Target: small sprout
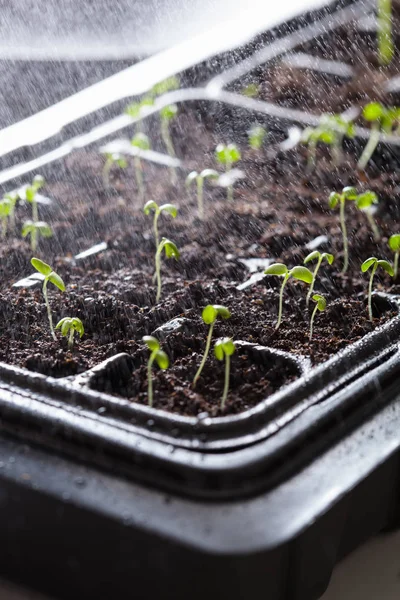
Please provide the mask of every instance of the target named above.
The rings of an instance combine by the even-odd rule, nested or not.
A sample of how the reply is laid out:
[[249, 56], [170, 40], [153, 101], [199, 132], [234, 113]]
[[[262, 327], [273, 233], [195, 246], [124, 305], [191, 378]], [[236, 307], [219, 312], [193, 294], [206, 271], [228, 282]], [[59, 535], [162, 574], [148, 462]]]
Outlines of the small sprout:
[[386, 134], [390, 134], [395, 126], [399, 124], [400, 116], [400, 108], [396, 107], [387, 107], [377, 102], [373, 102], [366, 105], [363, 109], [362, 115], [365, 120], [371, 123], [371, 131], [368, 142], [365, 147], [361, 155], [357, 165], [359, 169], [364, 170], [371, 158], [379, 142], [381, 133]]
[[394, 234], [389, 238], [388, 243], [389, 247], [394, 253], [395, 254], [394, 259], [394, 278], [396, 281], [398, 274], [398, 268], [400, 249], [400, 234]]
[[167, 258], [174, 258], [177, 260], [181, 257], [178, 249], [176, 245], [171, 241], [163, 237], [161, 241], [158, 246], [155, 257], [156, 278], [157, 282], [157, 286], [156, 303], [158, 303], [161, 297], [161, 255], [164, 249], [165, 254]]
[[329, 145], [331, 148], [333, 164], [337, 167], [342, 161], [342, 147], [344, 137], [354, 137], [355, 131], [354, 124], [339, 114], [325, 114], [320, 117], [319, 124], [315, 127], [308, 127], [303, 131], [301, 140], [308, 148], [307, 170], [311, 171], [314, 168], [316, 160], [316, 152], [318, 143]]
[[265, 128], [258, 124], [254, 124], [247, 133], [248, 135], [249, 145], [251, 149], [255, 150], [259, 150], [262, 146], [267, 132]]
[[329, 208], [334, 209], [339, 203], [340, 207], [340, 224], [342, 233], [344, 254], [344, 261], [342, 271], [342, 273], [347, 273], [349, 262], [348, 242], [347, 229], [345, 219], [345, 205], [346, 201], [355, 201], [358, 196], [356, 189], [349, 186], [342, 189], [342, 193], [332, 192], [329, 197]]
[[10, 217], [11, 209], [11, 205], [10, 201], [6, 198], [2, 198], [4, 199], [0, 202], [0, 218], [2, 225], [2, 236], [3, 240], [6, 236], [8, 227], [8, 222]]
[[219, 176], [218, 172], [212, 169], [205, 169], [199, 173], [197, 171], [193, 171], [187, 176], [186, 181], [186, 187], [189, 189], [193, 182], [196, 182], [197, 188], [197, 198], [199, 218], [202, 219], [204, 218], [204, 206], [203, 197], [204, 179], [218, 180]]
[[[39, 220], [38, 213], [38, 209], [36, 196], [40, 188], [42, 188], [45, 183], [44, 178], [40, 175], [36, 175], [33, 179], [31, 184], [25, 185], [18, 190], [18, 197], [22, 200], [29, 202], [32, 206], [32, 221], [28, 221], [24, 224], [22, 232], [23, 238], [29, 233], [31, 237], [31, 248], [33, 252], [37, 249], [38, 236], [41, 234], [40, 227], [31, 227], [31, 224], [37, 224]], [[24, 236], [24, 228], [28, 232]], [[47, 224], [40, 222], [42, 227]], [[49, 231], [45, 227], [42, 231]], [[45, 232], [44, 237], [48, 237]]]
[[149, 93], [154, 97], [159, 96], [171, 91], [179, 89], [180, 85], [179, 77], [175, 76], [170, 76], [164, 80], [154, 85]]
[[[143, 201], [145, 191], [144, 190], [144, 184], [141, 157], [140, 159], [140, 153], [134, 157], [134, 165], [136, 182], [139, 194], [139, 198]], [[150, 150], [150, 141], [148, 137], [143, 132], [139, 132], [131, 139], [131, 145], [139, 150]]]
[[23, 238], [30, 236], [31, 240], [31, 247], [33, 251], [36, 248], [38, 239], [41, 237], [46, 238], [52, 237], [53, 233], [51, 228], [46, 222], [42, 221], [34, 222], [30, 220], [24, 222], [21, 233]]
[[220, 406], [222, 411], [224, 410], [229, 388], [230, 370], [230, 358], [234, 353], [236, 349], [234, 343], [231, 338], [226, 337], [218, 339], [215, 343], [214, 350], [215, 357], [222, 362], [225, 358], [225, 375], [223, 393]]
[[304, 265], [312, 261], [317, 260], [317, 263], [313, 273], [313, 277], [306, 299], [306, 303], [307, 307], [308, 307], [311, 296], [313, 292], [316, 279], [319, 270], [322, 262], [325, 260], [327, 261], [329, 265], [332, 265], [334, 261], [334, 255], [327, 253], [321, 253], [317, 250], [310, 253], [304, 260]]
[[242, 89], [242, 94], [247, 97], [253, 98], [259, 95], [259, 85], [255, 84], [256, 83], [251, 83]]
[[370, 257], [362, 263], [361, 267], [361, 271], [364, 273], [372, 267], [369, 284], [368, 291], [368, 312], [370, 321], [373, 321], [372, 306], [372, 291], [373, 281], [376, 271], [380, 265], [390, 276], [394, 277], [394, 271], [392, 265], [388, 261], [380, 259], [380, 260], [374, 257]]
[[155, 337], [151, 336], [143, 336], [142, 340], [147, 346], [151, 353], [148, 361], [147, 368], [148, 390], [148, 404], [151, 408], [153, 405], [153, 396], [152, 373], [152, 367], [154, 362], [156, 362], [161, 370], [166, 370], [169, 366], [169, 360], [168, 356], [161, 348], [159, 341]]
[[392, 0], [377, 0], [377, 21], [378, 49], [379, 61], [382, 66], [386, 66], [392, 61], [394, 54], [394, 45], [392, 29]]
[[193, 382], [193, 386], [194, 388], [200, 376], [206, 362], [210, 349], [213, 330], [216, 321], [219, 316], [223, 319], [227, 319], [231, 317], [231, 313], [226, 307], [219, 305], [207, 305], [202, 312], [202, 318], [204, 323], [209, 326], [209, 331], [207, 337], [205, 351], [199, 367], [195, 375]]
[[263, 273], [267, 275], [282, 276], [283, 280], [280, 291], [279, 300], [278, 320], [275, 328], [278, 329], [281, 323], [283, 308], [283, 292], [287, 282], [291, 277], [304, 282], [310, 285], [313, 280], [313, 274], [308, 268], [301, 266], [296, 266], [289, 270], [286, 265], [279, 263], [274, 263], [267, 268]]
[[[221, 143], [216, 147], [215, 154], [216, 159], [218, 163], [225, 166], [225, 171], [228, 172], [231, 170], [233, 164], [237, 163], [241, 158], [241, 153], [236, 144], [231, 143], [227, 145]], [[233, 201], [233, 185], [229, 185], [227, 189], [227, 197], [228, 201]]]
[[175, 205], [171, 204], [164, 204], [160, 206], [154, 201], [150, 199], [145, 205], [143, 209], [145, 215], [149, 215], [151, 211], [154, 211], [153, 227], [154, 231], [156, 249], [159, 245], [158, 217], [163, 213], [166, 213], [170, 215], [175, 219], [177, 215], [178, 209]]
[[54, 330], [52, 316], [47, 293], [47, 286], [49, 282], [56, 286], [60, 291], [65, 292], [65, 285], [63, 281], [59, 275], [53, 270], [51, 266], [41, 260], [37, 258], [32, 258], [31, 261], [32, 266], [44, 277], [42, 290], [45, 301], [49, 321], [50, 329], [51, 334], [54, 340], [56, 339], [55, 331]]
[[146, 96], [141, 100], [137, 102], [132, 103], [126, 107], [125, 112], [127, 114], [133, 119], [137, 120], [137, 130], [141, 132], [143, 124], [142, 118], [146, 112], [146, 108], [152, 107], [154, 104], [154, 100], [151, 96]]
[[313, 294], [312, 299], [316, 304], [313, 310], [310, 321], [309, 340], [311, 341], [313, 333], [313, 327], [314, 321], [317, 311], [323, 312], [326, 308], [326, 300], [323, 296], [318, 294]]
[[10, 208], [9, 217], [8, 219], [10, 227], [10, 230], [14, 232], [15, 230], [15, 208], [19, 198], [19, 196], [18, 192], [9, 192], [11, 193], [6, 193], [3, 198], [3, 202], [5, 200], [9, 202]]
[[58, 322], [55, 329], [60, 329], [62, 337], [68, 337], [68, 347], [71, 351], [74, 341], [74, 336], [75, 332], [78, 333], [79, 337], [82, 338], [84, 331], [84, 327], [82, 322], [79, 318], [73, 317], [65, 317]]
[[377, 194], [375, 192], [368, 190], [358, 195], [355, 201], [357, 208], [363, 212], [366, 216], [370, 225], [373, 234], [374, 240], [377, 242], [381, 240], [381, 236], [373, 215], [375, 211], [375, 207], [379, 202]]
[[105, 161], [102, 174], [103, 180], [103, 184], [105, 188], [109, 188], [110, 184], [110, 172], [113, 166], [117, 166], [122, 169], [127, 168], [127, 161], [123, 154], [115, 152], [116, 153], [105, 153]]

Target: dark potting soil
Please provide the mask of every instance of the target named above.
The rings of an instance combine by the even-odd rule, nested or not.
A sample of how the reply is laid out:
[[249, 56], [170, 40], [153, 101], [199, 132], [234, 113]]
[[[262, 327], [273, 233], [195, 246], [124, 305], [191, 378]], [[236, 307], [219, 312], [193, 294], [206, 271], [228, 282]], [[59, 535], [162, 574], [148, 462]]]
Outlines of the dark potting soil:
[[[109, 190], [102, 183], [103, 158], [93, 151], [79, 150], [67, 158], [63, 167], [54, 166], [49, 170], [44, 193], [54, 200], [50, 206], [39, 206], [40, 216], [52, 225], [54, 238], [42, 240], [36, 255], [52, 265], [64, 279], [68, 289], [64, 294], [48, 288], [55, 323], [64, 316], [77, 316], [84, 322], [85, 334], [69, 352], [64, 339], [51, 340], [41, 289], [9, 287], [14, 282], [31, 273], [29, 243], [10, 234], [0, 246], [0, 299], [2, 319], [0, 323], [0, 360], [58, 378], [78, 374], [123, 351], [131, 355], [135, 365], [130, 381], [111, 391], [138, 402], [147, 403], [145, 364], [149, 353], [141, 341], [143, 335], [156, 334], [170, 357], [171, 366], [165, 373], [154, 367], [154, 406], [187, 415], [218, 414], [225, 367], [211, 353], [202, 377], [194, 391], [190, 383], [204, 351], [207, 328], [201, 321], [201, 309], [208, 304], [227, 305], [233, 317], [217, 321], [213, 338], [226, 336], [307, 357], [316, 365], [396, 316], [390, 304], [379, 306], [372, 323], [368, 319], [366, 301], [368, 275], [361, 274], [360, 265], [369, 255], [393, 260], [386, 240], [400, 229], [398, 194], [400, 176], [395, 158], [378, 154], [363, 174], [357, 172], [355, 155], [347, 148], [342, 166], [333, 168], [327, 148], [319, 148], [315, 172], [306, 174], [306, 151], [302, 146], [285, 153], [279, 150], [280, 135], [268, 137], [265, 148], [255, 153], [242, 145], [242, 160], [239, 164], [247, 178], [235, 185], [234, 202], [227, 202], [225, 190], [205, 182], [205, 220], [198, 219], [195, 192], [185, 190], [185, 176], [191, 169], [218, 168], [213, 159], [215, 146], [222, 139], [206, 128], [196, 112], [183, 108], [171, 131], [178, 156], [184, 157], [184, 172], [178, 172], [178, 184], [172, 186], [168, 169], [143, 163], [147, 199], [174, 203], [180, 208], [176, 220], [165, 214], [159, 218], [159, 232], [173, 240], [181, 252], [180, 261], [162, 259], [163, 289], [161, 302], [155, 304], [153, 218], [143, 214], [143, 202], [137, 194], [133, 167], [112, 170]], [[309, 341], [310, 310], [305, 306], [306, 284], [292, 280], [286, 285], [282, 326], [276, 330], [280, 278], [267, 276], [242, 290], [237, 288], [251, 277], [244, 260], [253, 258], [284, 262], [289, 266], [301, 264], [318, 238], [318, 249], [335, 254], [333, 266], [322, 265], [314, 291], [326, 295], [327, 310], [316, 315], [313, 340]], [[234, 414], [254, 405], [294, 377], [291, 367], [266, 367], [238, 352], [232, 359], [231, 388], [224, 414]], [[350, 266], [347, 275], [340, 274], [343, 258], [338, 212], [328, 209], [328, 194], [347, 185], [357, 185], [359, 191], [374, 189], [381, 199], [375, 216], [382, 238], [375, 243], [366, 218], [351, 203], [345, 208], [350, 248]], [[376, 273], [374, 289], [399, 293], [400, 288], [384, 273]], [[183, 331], [160, 335], [156, 329], [177, 316], [185, 319]], [[104, 240], [109, 248], [85, 259], [74, 260], [73, 256]], [[147, 127], [156, 148], [160, 148], [157, 120], [150, 120]], [[27, 206], [17, 206], [18, 227], [29, 214]]]

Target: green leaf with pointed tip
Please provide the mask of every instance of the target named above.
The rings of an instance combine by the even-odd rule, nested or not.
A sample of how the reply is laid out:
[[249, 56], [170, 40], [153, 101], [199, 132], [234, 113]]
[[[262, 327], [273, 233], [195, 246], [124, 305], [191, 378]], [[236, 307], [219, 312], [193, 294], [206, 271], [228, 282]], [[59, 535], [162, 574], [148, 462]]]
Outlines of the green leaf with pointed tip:
[[363, 109], [362, 114], [365, 120], [372, 122], [378, 120], [382, 117], [384, 112], [384, 108], [381, 104], [376, 102], [373, 102], [366, 105]]
[[329, 265], [332, 265], [334, 261], [334, 255], [333, 255], [329, 253], [324, 253], [323, 252], [322, 257], [324, 260], [325, 258]]
[[149, 150], [151, 146], [150, 145], [150, 141], [148, 137], [148, 136], [143, 133], [139, 132], [132, 138], [131, 143], [132, 146], [142, 150]]
[[394, 270], [392, 266], [388, 261], [381, 259], [377, 261], [378, 266], [382, 267], [389, 275], [393, 277], [394, 275]]
[[31, 261], [32, 266], [40, 273], [46, 277], [48, 277], [53, 271], [53, 270], [50, 265], [37, 258], [33, 257]]
[[48, 281], [50, 282], [57, 287], [60, 291], [64, 292], [66, 288], [64, 283], [62, 279], [58, 274], [53, 271], [52, 271], [49, 276], [47, 276]]
[[150, 336], [144, 336], [143, 335], [142, 340], [147, 346], [150, 351], [155, 352], [153, 351], [158, 351], [160, 348], [160, 344], [156, 337]]
[[343, 197], [347, 200], [356, 200], [358, 195], [357, 192], [356, 188], [355, 188], [351, 186], [347, 186], [343, 188], [342, 193]]
[[394, 234], [392, 235], [391, 235], [388, 241], [388, 244], [390, 248], [393, 252], [399, 252], [400, 250], [400, 234]]
[[178, 210], [178, 209], [175, 205], [171, 204], [164, 204], [159, 207], [160, 212], [165, 212], [169, 214], [174, 218], [176, 218]]
[[321, 255], [319, 251], [316, 250], [307, 255], [303, 262], [306, 264], [309, 262], [320, 258]]
[[287, 274], [288, 272], [288, 268], [283, 264], [279, 263], [275, 263], [271, 265], [264, 271], [264, 274], [270, 275], [283, 276]]
[[160, 350], [156, 353], [155, 359], [158, 365], [162, 370], [166, 370], [169, 366], [169, 357], [164, 351]]
[[370, 257], [363, 262], [361, 266], [361, 270], [363, 273], [369, 270], [372, 265], [374, 265], [377, 261], [378, 260], [374, 257]]
[[159, 208], [156, 202], [152, 200], [150, 200], [144, 205], [143, 210], [146, 215], [149, 215], [152, 210], [157, 211], [155, 212], [159, 211]]
[[171, 120], [176, 117], [178, 110], [178, 106], [174, 104], [163, 107], [160, 111], [160, 114], [161, 118], [167, 120]]
[[197, 171], [191, 171], [186, 178], [185, 183], [186, 187], [190, 187], [193, 182], [196, 181], [199, 174]]
[[323, 311], [326, 309], [326, 300], [323, 296], [318, 294], [314, 294], [312, 297], [312, 298], [317, 304], [317, 306], [318, 310], [322, 312]]
[[213, 169], [205, 169], [201, 171], [200, 176], [203, 179], [215, 179], [215, 180], [219, 178], [219, 173]]
[[367, 191], [358, 195], [356, 201], [356, 205], [360, 210], [364, 210], [369, 208], [374, 204], [378, 204], [379, 201], [376, 193], [371, 191]]
[[205, 324], [209, 325], [215, 322], [216, 319], [218, 314], [216, 308], [212, 305], [208, 305], [203, 309], [202, 314], [202, 318]]
[[329, 207], [332, 209], [336, 208], [341, 199], [341, 198], [340, 194], [336, 192], [332, 192], [329, 197]]
[[167, 258], [175, 258], [177, 261], [180, 257], [180, 253], [176, 245], [171, 241], [165, 238], [162, 238], [162, 240], [160, 244], [164, 250]]
[[313, 275], [311, 271], [307, 268], [302, 266], [294, 266], [290, 271], [290, 275], [294, 278], [298, 280], [300, 280], [310, 285], [313, 279]]

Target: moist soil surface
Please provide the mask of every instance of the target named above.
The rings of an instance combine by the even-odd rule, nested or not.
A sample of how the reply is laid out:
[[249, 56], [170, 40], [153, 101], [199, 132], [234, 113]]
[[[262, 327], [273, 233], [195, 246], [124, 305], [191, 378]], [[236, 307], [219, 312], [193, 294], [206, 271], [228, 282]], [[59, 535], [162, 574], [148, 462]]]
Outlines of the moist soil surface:
[[[113, 168], [108, 189], [102, 181], [103, 158], [94, 151], [80, 149], [65, 159], [65, 163], [46, 169], [44, 194], [53, 200], [50, 205], [39, 205], [40, 218], [50, 223], [54, 234], [50, 239], [41, 239], [35, 255], [51, 265], [64, 280], [67, 290], [63, 294], [49, 284], [49, 296], [54, 322], [69, 315], [81, 318], [85, 326], [85, 333], [70, 352], [58, 331], [56, 342], [51, 338], [40, 284], [30, 288], [12, 287], [14, 283], [32, 273], [30, 243], [9, 231], [0, 246], [0, 300], [2, 319], [0, 323], [0, 360], [57, 378], [76, 375], [123, 351], [131, 355], [134, 366], [131, 379], [112, 392], [146, 405], [147, 401], [146, 361], [149, 355], [141, 336], [155, 334], [170, 357], [170, 367], [166, 372], [153, 367], [154, 407], [191, 416], [206, 412], [213, 416], [235, 414], [253, 406], [297, 376], [290, 362], [264, 364], [241, 350], [232, 357], [230, 391], [224, 412], [220, 408], [225, 365], [214, 358], [212, 350], [195, 390], [191, 383], [204, 351], [208, 327], [201, 321], [201, 310], [208, 304], [222, 304], [231, 310], [231, 319], [216, 321], [213, 339], [226, 336], [309, 358], [315, 366], [396, 316], [392, 304], [379, 301], [372, 323], [367, 316], [368, 274], [360, 273], [360, 264], [370, 256], [394, 260], [387, 243], [390, 235], [400, 231], [399, 185], [400, 179], [396, 157], [378, 151], [364, 173], [357, 172], [357, 151], [347, 147], [342, 165], [334, 168], [327, 148], [319, 148], [314, 172], [306, 173], [307, 150], [300, 146], [284, 152], [279, 149], [286, 131], [269, 134], [262, 150], [254, 151], [241, 142], [243, 180], [235, 184], [233, 202], [228, 202], [225, 189], [205, 182], [205, 219], [198, 218], [195, 190], [185, 189], [185, 177], [192, 169], [221, 168], [214, 162], [214, 149], [218, 142], [236, 141], [216, 134], [193, 107], [183, 107], [171, 130], [176, 153], [184, 162], [173, 185], [169, 169], [142, 162], [146, 190], [145, 199], [139, 197], [132, 163], [125, 169]], [[322, 264], [314, 290], [326, 296], [327, 310], [316, 315], [313, 338], [309, 341], [309, 323], [313, 306], [306, 307], [307, 284], [291, 279], [285, 288], [282, 325], [276, 330], [280, 278], [262, 275], [252, 284], [248, 258], [299, 266], [312, 249], [334, 253], [334, 265]], [[342, 275], [343, 247], [338, 211], [328, 209], [328, 195], [352, 184], [361, 192], [369, 188], [377, 193], [380, 201], [375, 216], [382, 238], [375, 242], [365, 215], [348, 201], [346, 213], [350, 252], [350, 269]], [[176, 220], [166, 213], [159, 217], [160, 236], [171, 238], [180, 250], [180, 260], [162, 258], [162, 300], [157, 304], [153, 277], [155, 248], [151, 217], [142, 213], [145, 200], [178, 205]], [[384, 272], [377, 272], [373, 289], [398, 294], [400, 286]], [[155, 149], [162, 150], [157, 119], [145, 124]], [[105, 241], [107, 249], [82, 259], [74, 259], [75, 255]], [[184, 319], [182, 327], [172, 332], [155, 331], [176, 317]], [[17, 231], [30, 215], [30, 206], [17, 206]], [[106, 384], [95, 388], [108, 391]]]

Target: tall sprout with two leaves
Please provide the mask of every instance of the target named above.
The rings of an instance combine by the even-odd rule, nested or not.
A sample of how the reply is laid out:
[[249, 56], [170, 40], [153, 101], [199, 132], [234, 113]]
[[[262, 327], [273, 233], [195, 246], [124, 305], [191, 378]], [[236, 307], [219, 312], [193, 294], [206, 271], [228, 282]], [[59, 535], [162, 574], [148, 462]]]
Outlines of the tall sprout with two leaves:
[[370, 321], [373, 321], [372, 302], [372, 296], [373, 280], [376, 272], [379, 267], [383, 268], [392, 278], [394, 275], [394, 271], [392, 265], [388, 261], [374, 257], [370, 257], [362, 263], [361, 267], [361, 271], [364, 273], [371, 269], [369, 284], [368, 289], [368, 313]]
[[[227, 174], [231, 170], [233, 165], [241, 159], [241, 154], [239, 149], [236, 144], [232, 143], [226, 145], [221, 143], [217, 145], [215, 152], [216, 161], [220, 164], [225, 167], [225, 171]], [[233, 201], [233, 183], [227, 187], [227, 201]]]
[[392, 29], [392, 0], [377, 0], [377, 24], [378, 46], [378, 51], [379, 61], [382, 66], [386, 66], [392, 61], [394, 54], [394, 45]]
[[155, 337], [151, 336], [145, 336], [141, 339], [146, 345], [150, 351], [150, 356], [148, 360], [147, 367], [148, 393], [148, 406], [151, 407], [153, 406], [153, 392], [152, 371], [152, 367], [155, 361], [157, 363], [160, 369], [165, 370], [169, 367], [169, 359], [167, 354], [162, 350], [159, 341]]
[[395, 129], [397, 133], [399, 128], [400, 116], [400, 108], [396, 107], [386, 107], [380, 103], [376, 102], [373, 102], [366, 105], [363, 109], [362, 115], [365, 120], [371, 123], [370, 135], [368, 142], [363, 151], [360, 157], [357, 165], [359, 169], [364, 170], [372, 157], [380, 140], [381, 134], [390, 134]]
[[325, 114], [321, 116], [317, 127], [307, 127], [302, 134], [301, 142], [307, 146], [307, 168], [309, 172], [314, 169], [316, 161], [316, 155], [317, 147], [319, 143], [330, 146], [333, 164], [338, 167], [343, 159], [343, 153], [342, 149], [344, 137], [354, 138], [355, 130], [354, 124], [339, 114], [333, 115]]
[[236, 349], [233, 341], [231, 338], [225, 337], [226, 338], [221, 338], [216, 341], [214, 347], [214, 354], [218, 361], [225, 361], [225, 368], [224, 385], [220, 408], [224, 410], [228, 394], [229, 389], [230, 371], [230, 360]]
[[370, 190], [368, 190], [356, 196], [355, 202], [356, 206], [366, 217], [370, 226], [371, 230], [373, 234], [373, 237], [376, 242], [380, 241], [381, 237], [378, 227], [374, 218], [374, 213], [379, 202], [377, 194]]
[[125, 169], [127, 166], [127, 161], [124, 155], [120, 153], [115, 152], [113, 153], [105, 153], [105, 160], [102, 172], [103, 184], [105, 188], [110, 188], [110, 175], [111, 169], [115, 166], [120, 167], [118, 168]]
[[143, 174], [142, 163], [140, 155], [140, 151], [145, 151], [150, 149], [150, 141], [147, 135], [139, 131], [131, 140], [131, 145], [138, 150], [138, 154], [133, 158], [134, 165], [135, 177], [140, 199], [143, 200], [145, 194]]
[[41, 260], [37, 258], [32, 258], [31, 261], [32, 266], [43, 276], [43, 283], [42, 290], [45, 301], [51, 334], [54, 340], [56, 340], [56, 337], [53, 325], [53, 322], [51, 310], [48, 298], [47, 289], [48, 284], [51, 283], [56, 287], [62, 292], [66, 291], [65, 290], [65, 285], [61, 277], [53, 270], [51, 266]]
[[199, 173], [197, 171], [193, 171], [187, 176], [186, 181], [186, 186], [189, 190], [193, 183], [196, 183], [197, 194], [198, 214], [200, 219], [204, 220], [204, 203], [203, 199], [204, 191], [204, 181], [207, 179], [214, 180], [218, 180], [219, 176], [218, 172], [212, 169], [205, 169]]
[[176, 218], [178, 210], [177, 206], [167, 203], [159, 206], [155, 201], [149, 200], [145, 205], [143, 209], [145, 215], [149, 215], [152, 212], [154, 212], [153, 227], [156, 249], [159, 245], [159, 240], [158, 219], [162, 213], [169, 214], [172, 218]]
[[213, 330], [218, 317], [225, 319], [229, 319], [231, 316], [230, 310], [225, 307], [220, 305], [207, 305], [202, 312], [202, 319], [205, 324], [209, 325], [209, 329], [207, 337], [205, 350], [200, 364], [194, 378], [193, 383], [194, 388], [201, 374], [207, 359], [210, 349]]
[[400, 234], [394, 234], [392, 235], [391, 235], [388, 241], [389, 248], [394, 252], [394, 274], [393, 276], [395, 280], [396, 280], [398, 276], [398, 272], [400, 248]]
[[157, 250], [155, 256], [155, 265], [157, 286], [156, 303], [158, 303], [161, 297], [161, 258], [163, 251], [167, 258], [173, 258], [177, 260], [180, 258], [180, 253], [176, 245], [170, 240], [164, 237], [163, 237], [158, 245]]
[[311, 318], [310, 321], [309, 338], [310, 342], [312, 340], [313, 332], [313, 328], [315, 317], [317, 313], [317, 312], [321, 312], [325, 311], [326, 307], [326, 300], [323, 295], [318, 294], [314, 294], [311, 299], [315, 302], [315, 306], [312, 312]]
[[275, 328], [278, 329], [282, 321], [283, 305], [283, 293], [286, 285], [290, 278], [302, 281], [310, 285], [313, 280], [313, 274], [309, 269], [303, 266], [296, 266], [289, 270], [287, 266], [281, 263], [274, 263], [267, 268], [264, 272], [267, 275], [272, 275], [282, 277], [282, 283], [279, 296], [279, 305], [277, 322]]
[[82, 322], [80, 318], [74, 317], [65, 317], [58, 322], [55, 329], [60, 329], [62, 336], [68, 338], [68, 349], [72, 350], [74, 342], [74, 336], [76, 332], [81, 339], [84, 333], [84, 327]]
[[20, 199], [31, 204], [32, 210], [32, 219], [25, 222], [22, 228], [22, 236], [26, 237], [30, 236], [31, 244], [31, 249], [34, 253], [37, 247], [39, 237], [52, 237], [52, 229], [45, 221], [39, 221], [37, 197], [38, 192], [43, 186], [45, 182], [44, 178], [37, 174], [30, 185], [26, 185], [18, 190], [18, 195]]
[[346, 201], [355, 201], [358, 195], [357, 191], [354, 187], [348, 186], [343, 189], [341, 193], [337, 192], [332, 192], [329, 197], [329, 207], [334, 210], [339, 204], [340, 225], [342, 233], [344, 257], [342, 273], [347, 273], [349, 262], [348, 237], [345, 216], [345, 209]]
[[316, 250], [307, 255], [304, 261], [304, 265], [310, 262], [317, 261], [315, 268], [312, 274], [312, 279], [306, 299], [307, 308], [312, 295], [317, 275], [321, 266], [321, 265], [324, 260], [330, 265], [332, 265], [334, 261], [334, 255], [327, 253], [321, 253]]

